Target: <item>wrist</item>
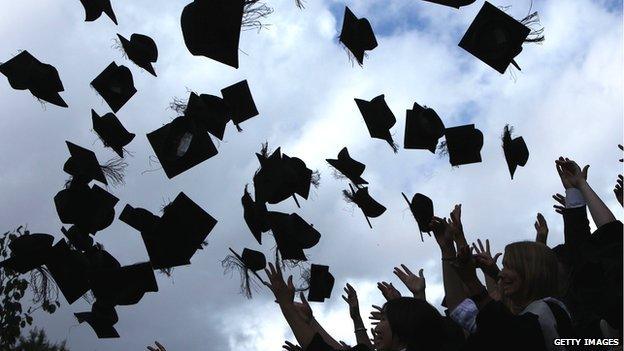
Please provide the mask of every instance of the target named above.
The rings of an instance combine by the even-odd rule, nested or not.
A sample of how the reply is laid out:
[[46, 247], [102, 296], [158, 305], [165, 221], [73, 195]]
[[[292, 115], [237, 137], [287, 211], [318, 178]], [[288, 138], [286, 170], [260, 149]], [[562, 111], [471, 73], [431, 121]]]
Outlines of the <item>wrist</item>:
[[466, 286], [468, 290], [468, 294], [471, 296], [480, 294], [482, 291], [486, 290], [485, 288], [479, 280], [475, 277], [465, 282]]
[[450, 260], [455, 258], [456, 256], [456, 251], [455, 249], [452, 245], [448, 247], [441, 247], [441, 252], [443, 261], [444, 260]]

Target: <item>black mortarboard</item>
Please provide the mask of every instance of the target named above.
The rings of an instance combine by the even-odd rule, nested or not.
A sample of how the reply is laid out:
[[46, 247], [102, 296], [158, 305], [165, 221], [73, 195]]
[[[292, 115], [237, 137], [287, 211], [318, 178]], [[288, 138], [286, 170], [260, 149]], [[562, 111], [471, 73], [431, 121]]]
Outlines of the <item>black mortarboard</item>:
[[88, 273], [89, 267], [89, 261], [82, 253], [76, 250], [72, 250], [63, 238], [58, 243], [54, 245], [46, 262], [46, 266], [68, 303], [71, 304], [85, 294], [90, 288]]
[[196, 128], [202, 132], [207, 132], [222, 141], [224, 134], [227, 123], [230, 121], [230, 113], [227, 106], [222, 98], [207, 94], [198, 95], [191, 92], [185, 112], [185, 116], [192, 120]]
[[89, 249], [93, 246], [93, 239], [86, 230], [76, 225], [74, 225], [67, 230], [62, 226], [61, 231], [65, 236], [72, 246], [81, 251], [85, 251]]
[[360, 65], [362, 65], [365, 53], [365, 51], [372, 50], [378, 46], [373, 30], [369, 21], [365, 18], [358, 19], [351, 11], [348, 7], [345, 7], [345, 11], [342, 29], [339, 39], [357, 60]]
[[89, 22], [95, 20], [99, 18], [103, 11], [117, 26], [117, 20], [112, 8], [110, 0], [80, 0], [85, 10], [86, 16], [85, 21]]
[[134, 208], [130, 205], [126, 205], [120, 214], [119, 219], [133, 228], [138, 231], [146, 234], [147, 235], [157, 235], [152, 233], [156, 231], [160, 222], [161, 218], [155, 215], [149, 211], [145, 209], [141, 208]]
[[386, 208], [375, 200], [370, 196], [368, 191], [368, 187], [357, 188], [356, 192], [349, 184], [350, 191], [344, 189], [343, 193], [348, 201], [355, 203], [363, 212], [368, 224], [372, 229], [372, 226], [369, 220], [369, 217], [374, 218], [379, 216], [385, 212]]
[[481, 158], [480, 151], [483, 145], [483, 135], [481, 131], [475, 128], [474, 124], [448, 128], [445, 131], [446, 146], [448, 151], [449, 159], [452, 166], [457, 166], [465, 164], [476, 163], [481, 162]]
[[112, 113], [108, 113], [100, 117], [92, 108], [92, 117], [93, 129], [98, 135], [106, 147], [110, 147], [121, 157], [123, 157], [123, 148], [133, 140], [136, 135], [127, 131], [116, 116]]
[[158, 52], [156, 44], [153, 39], [145, 35], [135, 33], [131, 35], [130, 40], [128, 40], [119, 34], [117, 35], [128, 58], [138, 66], [144, 69], [153, 75], [156, 76], [152, 63], [157, 61], [158, 56]]
[[347, 147], [344, 147], [338, 154], [337, 159], [326, 159], [327, 162], [339, 172], [346, 177], [352, 182], [356, 185], [368, 184], [369, 183], [360, 177], [364, 171], [366, 166], [362, 163], [355, 160], [351, 158], [348, 152]]
[[458, 9], [462, 6], [466, 6], [471, 4], [475, 2], [475, 0], [423, 0], [430, 2], [446, 6], [453, 7], [457, 9]]
[[356, 98], [355, 101], [363, 117], [371, 137], [381, 139], [387, 141], [396, 153], [398, 148], [395, 144], [389, 130], [396, 124], [396, 118], [386, 103], [384, 94], [382, 94], [369, 101], [362, 100]]
[[434, 154], [438, 143], [438, 139], [444, 135], [445, 128], [443, 122], [434, 110], [430, 108], [420, 106], [418, 103], [414, 103], [412, 110], [406, 110], [406, 119], [404, 145], [404, 149], [428, 149]]
[[114, 207], [118, 201], [118, 198], [94, 184], [91, 189], [83, 183], [79, 183], [73, 182], [68, 189], [61, 190], [54, 198], [55, 205], [61, 222], [68, 224], [75, 224], [88, 233], [94, 234], [98, 231], [105, 229], [113, 222], [115, 214]]
[[247, 80], [244, 80], [222, 89], [220, 90], [224, 101], [228, 109], [231, 114], [231, 118], [234, 124], [238, 127], [239, 124], [259, 114], [254, 102]]
[[[215, 219], [181, 192], [172, 203], [165, 207], [163, 216], [155, 223], [151, 220], [143, 224], [124, 209], [120, 218], [124, 223], [127, 218], [134, 219], [134, 225], [148, 227], [140, 231], [152, 265], [154, 269], [161, 269], [190, 264], [190, 260], [196, 250], [200, 248], [205, 239], [217, 223]], [[128, 211], [135, 212], [131, 207]]]
[[13, 89], [20, 90], [28, 89], [35, 97], [61, 107], [69, 107], [59, 94], [64, 88], [59, 76], [58, 72], [55, 67], [49, 64], [44, 64], [31, 55], [28, 51], [24, 50], [8, 61], [0, 64], [0, 73], [4, 74], [8, 79], [9, 83]]
[[486, 1], [458, 45], [467, 51], [502, 74], [511, 63], [519, 69], [513, 59], [522, 51], [522, 45], [529, 35], [532, 30], [490, 3]]
[[265, 203], [261, 202], [257, 202], [252, 199], [245, 186], [244, 194], [241, 200], [244, 211], [244, 218], [247, 225], [255, 238], [259, 244], [262, 244], [262, 240], [261, 234], [270, 230], [270, 228], [267, 219], [267, 208]]
[[124, 106], [137, 91], [134, 85], [131, 71], [126, 67], [122, 65], [118, 66], [114, 61], [109, 66], [94, 79], [91, 83], [92, 86], [106, 102], [115, 114], [120, 108]]
[[54, 239], [53, 235], [45, 234], [24, 234], [12, 240], [8, 245], [11, 252], [9, 258], [0, 262], [0, 268], [6, 268], [22, 274], [41, 266], [46, 262], [48, 255], [51, 250]]
[[102, 271], [98, 272], [92, 280], [92, 289], [97, 299], [101, 301], [106, 301], [113, 305], [132, 305], [139, 302], [146, 292], [157, 292], [158, 288], [153, 269], [149, 262], [145, 262]]
[[430, 232], [431, 230], [429, 224], [433, 218], [434, 214], [433, 203], [431, 199], [423, 194], [417, 193], [413, 196], [411, 203], [406, 195], [402, 193], [404, 198], [408, 204], [413, 215], [417, 222], [421, 236], [421, 240], [423, 240], [422, 232]]
[[268, 220], [272, 231], [275, 238], [278, 249], [281, 255], [282, 260], [299, 260], [306, 261], [307, 259], [302, 249], [313, 247], [320, 239], [320, 233], [298, 215], [294, 213], [288, 214], [277, 212], [268, 212]]
[[113, 326], [118, 320], [117, 314], [113, 306], [106, 303], [102, 303], [98, 301], [94, 301], [91, 312], [83, 312], [74, 314], [79, 323], [86, 322], [89, 324], [99, 338], [118, 338], [119, 335]]
[[185, 43], [189, 51], [196, 56], [204, 56], [238, 69], [238, 50], [245, 0], [195, 0], [184, 8], [181, 17], [181, 25]]
[[324, 302], [325, 298], [330, 298], [334, 283], [334, 279], [333, 275], [329, 272], [329, 268], [328, 266], [312, 264], [310, 274], [310, 289], [308, 295], [308, 301], [317, 302]]
[[525, 166], [528, 160], [529, 156], [529, 152], [526, 143], [522, 137], [512, 138], [511, 134], [513, 129], [509, 126], [505, 126], [503, 135], [502, 139], [503, 143], [503, 148], [505, 157], [510, 173], [512, 180], [517, 166]]
[[263, 253], [261, 252], [245, 248], [241, 256], [242, 261], [247, 269], [254, 271], [258, 271], [264, 269], [266, 266], [266, 259]]
[[70, 142], [66, 140], [66, 143], [70, 153], [70, 157], [64, 164], [63, 170], [74, 178], [86, 183], [90, 182], [92, 180], [96, 180], [107, 185], [107, 180], [94, 152]]
[[318, 174], [314, 180], [313, 177], [314, 172], [307, 167], [304, 161], [296, 157], [291, 157], [283, 153], [282, 157], [288, 176], [286, 177], [287, 187], [291, 189], [295, 193], [305, 199], [308, 198], [310, 187], [312, 183], [318, 185]]
[[182, 116], [175, 119], [169, 123], [148, 134], [147, 137], [166, 175], [170, 179], [184, 172], [210, 158], [218, 154], [217, 150], [208, 134], [202, 133], [195, 129], [188, 118]]

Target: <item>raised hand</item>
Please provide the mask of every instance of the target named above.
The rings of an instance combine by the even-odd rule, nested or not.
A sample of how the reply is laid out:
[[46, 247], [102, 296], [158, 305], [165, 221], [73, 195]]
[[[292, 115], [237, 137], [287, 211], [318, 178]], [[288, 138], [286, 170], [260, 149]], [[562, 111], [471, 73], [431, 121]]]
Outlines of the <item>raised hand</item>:
[[302, 351], [302, 348], [298, 345], [292, 343], [288, 341], [285, 341], [285, 343], [282, 347], [284, 350], [289, 351]]
[[623, 199], [623, 176], [618, 174], [618, 178], [615, 186], [613, 190], [615, 194], [616, 198], [621, 205], [624, 206]]
[[[382, 308], [378, 306], [374, 305], [372, 305], [373, 309], [370, 313], [369, 319], [371, 320], [371, 325], [377, 325], [382, 318], [383, 312]], [[374, 334], [375, 333], [371, 334], [374, 335]]]
[[462, 281], [467, 284], [479, 281], [476, 275], [476, 261], [472, 256], [470, 247], [464, 246], [459, 248], [458, 247], [457, 256], [453, 263], [455, 270]]
[[492, 278], [497, 279], [499, 269], [496, 262], [503, 253], [498, 253], [492, 258], [490, 247], [489, 239], [486, 238], [485, 249], [480, 239], [477, 239], [478, 247], [473, 242], [472, 247], [475, 252], [474, 258], [476, 267], [480, 269], [486, 274]]
[[546, 220], [545, 219], [541, 213], [538, 213], [536, 223], [535, 221], [534, 226], [536, 230], [536, 242], [540, 242], [544, 244], [548, 243], [547, 242], [547, 237], [549, 232]]
[[449, 224], [446, 229], [451, 231], [453, 238], [458, 247], [468, 246], [467, 242], [464, 235], [463, 226], [461, 220], [461, 204], [459, 204], [454, 206], [454, 208], [450, 214], [450, 219]]
[[440, 218], [434, 216], [430, 223], [435, 238], [441, 250], [443, 259], [451, 259], [455, 257], [455, 248], [453, 242], [453, 236], [452, 231], [448, 230], [449, 223], [446, 218]]
[[565, 200], [565, 196], [562, 195], [558, 193], [552, 196], [552, 197], [555, 201], [559, 203], [561, 205], [553, 205], [553, 207], [557, 213], [562, 214], [566, 207]]
[[279, 265], [276, 267], [271, 263], [268, 264], [268, 269], [265, 269], [265, 272], [269, 280], [269, 283], [265, 283], [274, 294], [276, 299], [276, 302], [280, 304], [285, 304], [292, 303], [294, 299], [295, 288], [292, 279], [292, 274], [288, 279], [288, 283], [285, 283]]
[[350, 315], [352, 319], [360, 318], [359, 303], [355, 289], [351, 285], [347, 283], [344, 289], [346, 296], [342, 295], [343, 300], [348, 303]]
[[301, 302], [293, 302], [293, 305], [296, 310], [303, 319], [308, 324], [312, 321], [313, 317], [313, 313], [308, 301], [307, 301], [303, 292], [300, 292], [300, 296]]
[[422, 269], [419, 270], [418, 277], [414, 274], [403, 264], [401, 264], [401, 268], [395, 266], [393, 272], [405, 285], [412, 293], [415, 298], [425, 299], [425, 292], [426, 284]]
[[390, 283], [385, 282], [381, 281], [383, 282], [378, 282], [377, 286], [380, 291], [387, 301], [389, 301], [396, 298], [400, 298], [401, 296], [400, 292]]
[[150, 351], [166, 351], [165, 347], [162, 345], [157, 341], [155, 341], [155, 345], [154, 347], [150, 346], [147, 346], [147, 349]]
[[589, 165], [587, 165], [581, 170], [577, 163], [567, 158], [559, 157], [559, 159], [555, 160], [557, 171], [561, 179], [563, 185], [565, 189], [572, 188], [577, 188], [586, 181]]

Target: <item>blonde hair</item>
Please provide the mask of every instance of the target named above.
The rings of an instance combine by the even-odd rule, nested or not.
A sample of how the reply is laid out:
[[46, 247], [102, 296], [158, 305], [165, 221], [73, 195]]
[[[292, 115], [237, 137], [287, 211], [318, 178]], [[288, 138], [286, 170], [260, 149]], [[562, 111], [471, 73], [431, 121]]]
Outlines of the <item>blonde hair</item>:
[[512, 299], [515, 308], [523, 309], [527, 305], [533, 301], [547, 297], [555, 297], [559, 295], [559, 270], [557, 258], [553, 251], [548, 247], [542, 243], [530, 241], [523, 241], [509, 244], [505, 248], [504, 261], [504, 265], [518, 274], [521, 280], [521, 286], [516, 296]]

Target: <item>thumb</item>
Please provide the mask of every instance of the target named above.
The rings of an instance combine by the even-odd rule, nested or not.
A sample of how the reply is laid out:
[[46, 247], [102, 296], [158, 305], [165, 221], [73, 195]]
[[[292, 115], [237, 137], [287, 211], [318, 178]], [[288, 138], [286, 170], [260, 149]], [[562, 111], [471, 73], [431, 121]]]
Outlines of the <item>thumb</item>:
[[498, 253], [494, 256], [493, 260], [495, 264], [496, 263], [498, 259], [502, 254], [503, 253]]
[[588, 170], [590, 166], [591, 165], [587, 165], [583, 168], [582, 172], [585, 179], [587, 179], [588, 171]]
[[419, 272], [419, 277], [423, 279], [424, 279], [423, 269], [420, 269]]

